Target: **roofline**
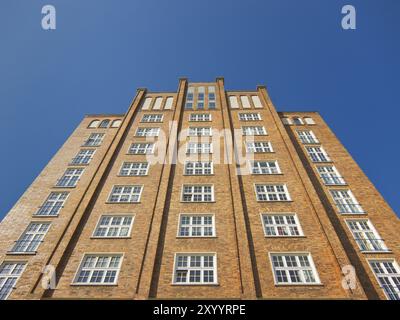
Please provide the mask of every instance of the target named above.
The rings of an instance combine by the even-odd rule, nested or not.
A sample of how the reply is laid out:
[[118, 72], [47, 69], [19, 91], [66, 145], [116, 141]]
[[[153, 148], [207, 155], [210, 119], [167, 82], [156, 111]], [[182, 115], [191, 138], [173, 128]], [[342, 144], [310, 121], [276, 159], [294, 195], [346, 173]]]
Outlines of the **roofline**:
[[278, 114], [289, 113], [314, 113], [319, 114], [319, 112], [317, 111], [278, 111], [277, 110]]
[[123, 117], [126, 115], [124, 114], [87, 114], [83, 117], [87, 118], [85, 117]]

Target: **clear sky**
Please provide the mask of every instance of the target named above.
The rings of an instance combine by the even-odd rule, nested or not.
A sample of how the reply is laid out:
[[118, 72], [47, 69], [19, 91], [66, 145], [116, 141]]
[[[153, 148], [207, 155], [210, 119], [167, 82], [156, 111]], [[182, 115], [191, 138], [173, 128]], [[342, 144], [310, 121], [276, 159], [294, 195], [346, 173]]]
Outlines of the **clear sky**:
[[[305, 110], [318, 110], [364, 171], [396, 212], [400, 213], [399, 183], [400, 179], [399, 159], [400, 27], [400, 0], [349, 0], [345, 1], [297, 0], [251, 1], [133, 0], [48, 0], [44, 1], [0, 0], [0, 105], [1, 109], [0, 144], [0, 219], [6, 214], [75, 128], [86, 113], [125, 113], [137, 87], [146, 87], [153, 91], [176, 90], [179, 77], [187, 77], [192, 81], [212, 81], [218, 76], [224, 76], [227, 89], [253, 89], [259, 84], [265, 84], [277, 109], [282, 111]], [[46, 4], [53, 4], [57, 11], [57, 30], [44, 32], [41, 27], [41, 7]], [[341, 28], [341, 7], [346, 4], [355, 5], [357, 15], [357, 30], [345, 30]]]

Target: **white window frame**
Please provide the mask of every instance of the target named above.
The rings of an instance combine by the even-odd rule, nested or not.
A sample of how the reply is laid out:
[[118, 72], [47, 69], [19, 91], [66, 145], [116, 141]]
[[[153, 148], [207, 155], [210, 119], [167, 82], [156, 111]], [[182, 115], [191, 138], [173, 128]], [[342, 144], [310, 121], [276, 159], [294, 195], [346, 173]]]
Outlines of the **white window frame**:
[[[27, 261], [9, 260], [4, 260], [0, 265], [0, 300], [7, 300], [10, 295], [15, 288], [18, 281], [21, 276], [25, 270], [27, 265]], [[11, 265], [11, 267], [4, 269], [5, 265]], [[7, 271], [9, 272], [4, 272]]]
[[[24, 254], [36, 254], [40, 245], [43, 241], [51, 226], [51, 222], [45, 221], [32, 221], [23, 232], [15, 243], [9, 253]], [[35, 224], [38, 226], [35, 230], [31, 230]], [[45, 230], [41, 229], [45, 226]]]
[[84, 143], [83, 146], [86, 147], [97, 147], [101, 145], [104, 139], [105, 134], [103, 133], [91, 133], [88, 138]]
[[[379, 252], [389, 252], [389, 251], [384, 241], [379, 234], [370, 220], [366, 218], [359, 219], [345, 219], [346, 224], [358, 246], [361, 252], [374, 252], [372, 253]], [[352, 224], [356, 224], [357, 231], [351, 227]], [[364, 227], [361, 223], [365, 224]]]
[[[274, 280], [275, 285], [284, 286], [296, 286], [321, 285], [320, 279], [314, 262], [312, 256], [310, 252], [269, 252], [268, 254], [273, 274]], [[277, 278], [276, 268], [273, 261], [273, 256], [284, 256], [284, 266], [279, 268], [280, 269], [285, 271], [286, 276], [289, 281], [287, 282], [279, 282]], [[294, 256], [297, 264], [300, 265], [300, 261], [299, 256], [307, 256], [309, 265], [310, 266], [306, 268], [298, 267], [291, 267], [287, 266], [287, 262], [286, 257], [289, 256]], [[293, 282], [290, 278], [290, 270], [299, 270], [301, 282]], [[314, 282], [308, 282], [304, 281], [305, 279], [304, 272], [301, 272], [305, 269], [311, 271], [315, 280]]]
[[316, 124], [313, 118], [311, 117], [304, 117], [305, 124], [310, 125], [314, 125]]
[[261, 114], [259, 113], [238, 113], [239, 121], [261, 121], [262, 119]]
[[335, 166], [331, 165], [319, 165], [321, 166], [316, 166], [316, 169], [321, 179], [324, 183], [324, 184], [328, 186], [340, 185], [344, 185], [348, 184], [346, 182], [339, 172]]
[[[150, 166], [149, 162], [141, 161], [143, 162], [124, 161], [121, 166], [119, 171], [118, 176], [124, 177], [141, 176], [147, 176]], [[139, 167], [137, 168], [133, 168], [133, 165], [139, 165]], [[127, 173], [128, 174], [123, 174], [124, 169], [125, 171], [126, 169]], [[128, 165], [130, 166], [128, 167], [124, 167]]]
[[312, 130], [297, 130], [297, 134], [302, 144], [318, 144], [319, 142], [319, 141]]
[[[329, 189], [330, 193], [333, 200], [340, 214], [365, 214], [365, 212], [362, 208], [360, 204], [357, 200], [353, 194], [350, 189]], [[335, 197], [335, 193], [339, 193], [340, 197]], [[347, 193], [346, 197], [342, 197], [342, 193]]]
[[[82, 257], [72, 282], [71, 285], [98, 286], [102, 286], [117, 285], [120, 271], [124, 257], [124, 253], [84, 253]], [[87, 268], [89, 272], [88, 279], [92, 278], [94, 272], [99, 271], [103, 271], [102, 280], [101, 282], [77, 282], [80, 276], [80, 272]], [[93, 267], [89, 268], [84, 266], [85, 258], [88, 257], [93, 257], [97, 260], [95, 260], [96, 265], [100, 257], [105, 257], [109, 258], [108, 267]], [[115, 271], [115, 278], [113, 282], [104, 282], [105, 276], [108, 271]], [[120, 258], [118, 262], [118, 267], [109, 268], [111, 261], [112, 257], [118, 257]]]
[[35, 214], [33, 215], [36, 216], [58, 216], [61, 209], [63, 208], [66, 201], [69, 195], [69, 192], [51, 192]]
[[[141, 196], [143, 191], [143, 185], [135, 184], [137, 185], [113, 185], [110, 192], [108, 197], [107, 198], [107, 203], [140, 203]], [[121, 192], [117, 194], [116, 195], [117, 197], [118, 195], [118, 201], [112, 201], [111, 197], [115, 196], [115, 190], [115, 189], [120, 187], [123, 190], [128, 187], [136, 188], [134, 187], [140, 187], [140, 191], [138, 194], [133, 192], [129, 193]], [[123, 195], [128, 195], [128, 200], [126, 201], [120, 201], [120, 200]], [[131, 200], [136, 194], [138, 197], [136, 201], [131, 201]]]
[[[174, 256], [174, 260], [172, 280], [172, 285], [192, 285], [190, 286], [197, 285], [218, 285], [218, 278], [217, 269], [218, 271], [217, 262], [217, 254], [214, 252], [177, 252]], [[192, 282], [188, 281], [184, 282], [177, 282], [177, 275], [176, 275], [179, 270], [183, 271], [187, 270], [187, 274], [186, 279], [190, 281], [190, 270], [200, 270], [201, 278], [201, 282]], [[201, 267], [189, 267], [190, 261], [187, 257], [187, 261], [188, 267], [179, 267], [178, 262], [179, 256], [185, 256], [189, 257], [194, 256], [201, 256]], [[204, 270], [213, 270], [213, 282], [204, 282]], [[204, 267], [204, 256], [213, 256], [213, 267]]]
[[[212, 154], [213, 152], [213, 144], [211, 143], [206, 143], [189, 142], [187, 145], [186, 153], [189, 154]], [[194, 146], [195, 144], [195, 148], [190, 147], [193, 146]], [[209, 148], [209, 152], [205, 152], [208, 150]], [[193, 150], [193, 152], [190, 151]]]
[[[256, 196], [256, 200], [259, 202], [287, 202], [291, 201], [291, 198], [286, 184], [284, 184], [278, 183], [280, 184], [274, 183], [268, 184], [256, 183], [255, 185], [254, 183], [254, 188]], [[262, 186], [264, 190], [263, 190], [262, 194], [266, 194], [266, 197], [269, 199], [263, 200], [264, 199], [259, 199], [259, 195], [257, 192], [257, 186]], [[278, 199], [276, 200], [270, 200], [268, 194], [274, 195], [276, 195]], [[266, 191], [267, 187], [270, 187], [268, 186], [273, 186], [275, 191], [271, 192]], [[277, 192], [277, 187], [283, 187], [284, 191], [282, 192]], [[279, 194], [284, 194], [286, 198], [285, 200], [281, 200]]]
[[[252, 142], [245, 142], [246, 152], [247, 153], [270, 153], [274, 152], [271, 142], [267, 141], [256, 141]], [[261, 149], [263, 151], [257, 151], [257, 149]], [[255, 151], [250, 151], [248, 150], [252, 149]], [[256, 146], [256, 144], [259, 144], [259, 146]]]
[[282, 117], [281, 120], [284, 125], [291, 125], [293, 124], [292, 120], [288, 117]]
[[160, 132], [160, 128], [158, 127], [139, 127], [136, 129], [135, 136], [138, 137], [158, 137]]
[[212, 128], [210, 127], [189, 127], [188, 134], [188, 136], [194, 137], [201, 136], [211, 136], [212, 134]]
[[[248, 161], [249, 169], [252, 175], [271, 175], [282, 174], [282, 173], [277, 160], [250, 160]], [[275, 166], [276, 170], [276, 172], [272, 172], [271, 166], [270, 165], [272, 162]], [[267, 166], [262, 166], [263, 163], [268, 164]], [[267, 169], [268, 172], [265, 172], [261, 171]], [[255, 172], [256, 168], [258, 172]]]
[[[369, 266], [373, 273], [377, 282], [382, 289], [385, 295], [388, 300], [400, 300], [400, 290], [399, 285], [395, 282], [400, 282], [400, 268], [395, 258], [385, 258], [381, 259], [377, 258], [370, 258], [372, 259], [367, 259]], [[372, 263], [379, 263], [380, 268], [384, 273], [377, 274], [373, 268]], [[387, 266], [383, 265], [385, 263], [392, 263], [391, 269], [392, 268], [397, 272], [388, 272], [389, 270]], [[387, 283], [383, 284], [381, 281], [381, 278], [386, 278], [385, 281]], [[386, 289], [389, 286], [390, 292]], [[389, 285], [388, 284], [389, 281]]]
[[59, 188], [75, 188], [81, 177], [85, 169], [81, 168], [67, 168], [61, 178], [59, 178], [55, 186]]
[[329, 156], [325, 150], [322, 146], [306, 146], [305, 148], [310, 159], [313, 163], [321, 163], [332, 162]]
[[[186, 203], [206, 203], [215, 202], [215, 198], [214, 185], [212, 184], [183, 184], [181, 190], [181, 202]], [[191, 195], [192, 201], [184, 200], [185, 191], [185, 187], [190, 187], [192, 188]], [[211, 187], [211, 199], [209, 200], [204, 200], [205, 195], [208, 195], [208, 193], [204, 193], [204, 187]], [[193, 201], [194, 195], [201, 195], [201, 201]], [[202, 187], [202, 189], [201, 193], [196, 192], [195, 194], [194, 190], [194, 187]]]
[[189, 120], [187, 121], [194, 122], [208, 122], [212, 121], [212, 115], [209, 113], [192, 113], [190, 114], [189, 115]]
[[[128, 150], [128, 154], [135, 155], [140, 155], [153, 154], [154, 152], [154, 143], [141, 143], [135, 142], [130, 145]], [[137, 152], [140, 150], [142, 150], [143, 148], [144, 152]], [[132, 152], [132, 150], [136, 150], [138, 151], [136, 152]]]
[[[209, 213], [180, 213], [178, 219], [177, 238], [209, 238], [216, 237], [215, 214]], [[180, 229], [184, 227], [189, 228], [189, 235], [182, 235]], [[212, 233], [211, 235], [204, 235], [204, 229], [211, 227]], [[201, 218], [201, 224], [193, 224], [193, 217]], [[211, 217], [211, 224], [204, 224], [204, 217]], [[193, 233], [194, 228], [200, 228], [201, 232], [201, 235], [197, 235]], [[189, 217], [189, 224], [182, 224], [182, 218]]]
[[264, 126], [242, 126], [242, 132], [243, 136], [263, 136], [267, 135], [267, 132]]
[[[211, 161], [185, 161], [184, 166], [184, 175], [194, 176], [201, 175], [213, 175], [214, 173], [213, 162]], [[187, 166], [189, 163], [193, 163], [193, 167], [192, 169], [193, 173], [188, 173], [187, 170], [188, 169]], [[205, 169], [209, 169], [205, 167], [206, 164], [210, 164], [210, 173], [205, 173]], [[200, 174], [196, 172], [196, 170], [201, 170]], [[198, 167], [199, 164], [201, 164], [201, 168]]]
[[[292, 212], [261, 212], [260, 215], [264, 233], [264, 236], [270, 238], [291, 237], [289, 238], [304, 237], [304, 234], [300, 223], [297, 214]], [[272, 224], [266, 224], [264, 217], [269, 216], [272, 218], [273, 222]], [[283, 217], [283, 223], [278, 222], [274, 221], [276, 216]], [[295, 223], [293, 224], [289, 223], [287, 217], [293, 217]], [[272, 228], [275, 234], [268, 234], [267, 227]], [[298, 234], [294, 234], [295, 232], [290, 228], [295, 227], [297, 228]], [[285, 230], [286, 234], [279, 234], [281, 230]]]
[[161, 113], [145, 113], [147, 114], [143, 114], [141, 121], [143, 123], [159, 123], [163, 122], [164, 115]]
[[75, 166], [78, 165], [89, 165], [96, 151], [96, 149], [83, 149], [79, 150], [75, 157], [71, 160], [70, 164]]
[[[129, 238], [131, 237], [131, 233], [135, 218], [135, 215], [129, 214], [104, 214], [99, 217], [96, 226], [93, 232], [92, 237], [93, 238], [105, 239]], [[97, 234], [100, 228], [106, 229], [105, 235], [101, 235]], [[101, 224], [103, 219], [104, 218], [110, 218], [109, 224]], [[120, 235], [123, 228], [128, 228], [127, 235]], [[114, 220], [118, 218], [122, 219], [120, 224], [113, 224]], [[125, 218], [130, 218], [131, 220], [129, 225], [124, 224]], [[117, 231], [117, 235], [107, 235], [111, 232]]]
[[[293, 124], [296, 125], [304, 125], [304, 122], [302, 118], [300, 117], [293, 117], [292, 120], [293, 120]], [[296, 123], [297, 120], [299, 123]]]

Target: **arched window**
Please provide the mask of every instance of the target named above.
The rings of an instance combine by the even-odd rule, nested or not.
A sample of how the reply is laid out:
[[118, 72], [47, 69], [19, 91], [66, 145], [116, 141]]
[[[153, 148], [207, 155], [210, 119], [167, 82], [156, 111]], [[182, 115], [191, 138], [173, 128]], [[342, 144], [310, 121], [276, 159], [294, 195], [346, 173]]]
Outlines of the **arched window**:
[[121, 125], [122, 121], [121, 119], [117, 119], [116, 121], [115, 119], [112, 123], [111, 127], [113, 128], [117, 128]]
[[110, 120], [108, 119], [104, 119], [106, 120], [102, 120], [99, 126], [99, 128], [107, 128], [109, 126], [110, 122]]
[[90, 123], [89, 128], [97, 128], [99, 126], [100, 122], [100, 120], [94, 120]]
[[298, 117], [294, 117], [293, 120], [294, 124], [297, 125], [303, 125], [303, 123], [302, 119]]

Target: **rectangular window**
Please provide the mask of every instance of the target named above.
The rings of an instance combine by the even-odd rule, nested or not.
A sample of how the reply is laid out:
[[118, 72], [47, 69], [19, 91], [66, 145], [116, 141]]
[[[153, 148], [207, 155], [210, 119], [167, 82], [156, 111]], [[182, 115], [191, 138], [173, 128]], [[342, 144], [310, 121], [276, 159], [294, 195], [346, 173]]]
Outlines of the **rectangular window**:
[[0, 266], [0, 300], [6, 300], [9, 296], [15, 287], [17, 282], [24, 270], [26, 266], [26, 262], [18, 262], [4, 261]]
[[65, 172], [63, 176], [57, 181], [56, 186], [59, 187], [75, 187], [82, 174], [84, 169], [78, 168], [70, 168], [65, 171]]
[[144, 137], [145, 136], [155, 136], [155, 137], [159, 135], [160, 128], [152, 127], [139, 127], [136, 132], [136, 136]]
[[181, 214], [180, 217], [179, 227], [178, 234], [179, 237], [211, 237], [215, 236], [215, 228], [214, 215], [208, 214]]
[[280, 174], [281, 172], [279, 167], [277, 161], [251, 161], [249, 162], [250, 166], [252, 175], [253, 174]]
[[209, 175], [213, 174], [213, 163], [210, 161], [188, 161], [185, 163], [184, 174], [187, 175]]
[[157, 97], [155, 100], [155, 102], [153, 106], [153, 110], [160, 110], [161, 108], [162, 103], [163, 99], [162, 97]]
[[243, 126], [242, 129], [243, 135], [249, 136], [258, 135], [266, 135], [267, 133], [264, 127], [262, 126]]
[[188, 143], [187, 146], [187, 153], [190, 154], [200, 154], [198, 153], [207, 154], [212, 153], [212, 144], [210, 143]]
[[182, 201], [185, 202], [210, 202], [214, 201], [214, 194], [213, 185], [183, 185], [182, 192]]
[[152, 143], [133, 143], [130, 147], [128, 153], [131, 154], [152, 154], [154, 151], [154, 144]]
[[175, 263], [174, 274], [173, 279], [175, 284], [217, 284], [217, 276], [216, 255], [214, 254], [209, 253], [205, 254], [175, 254]]
[[291, 200], [286, 185], [261, 185], [257, 184], [259, 185], [255, 185], [257, 200], [260, 201], [289, 201]]
[[319, 283], [319, 279], [313, 262], [310, 254], [295, 254], [289, 253], [275, 254], [270, 254], [270, 255], [273, 268], [275, 281], [276, 284], [314, 284]]
[[270, 142], [246, 142], [246, 149], [247, 153], [266, 153], [273, 152], [272, 146]]
[[189, 127], [189, 136], [211, 136], [212, 131], [211, 128], [212, 127]]
[[35, 215], [42, 216], [56, 216], [60, 213], [59, 212], [64, 205], [67, 198], [69, 194], [68, 192], [51, 192], [47, 199], [45, 201], [36, 213]]
[[329, 162], [331, 161], [329, 157], [325, 151], [322, 147], [306, 147], [306, 149], [310, 158], [311, 158], [312, 162]]
[[251, 96], [253, 103], [256, 109], [257, 108], [263, 108], [260, 98], [257, 96], [253, 96], [255, 95]]
[[120, 170], [119, 175], [124, 176], [143, 176], [148, 174], [149, 164], [148, 162], [124, 162]]
[[173, 97], [167, 97], [166, 102], [164, 108], [166, 110], [171, 110], [173, 106]]
[[205, 92], [205, 87], [198, 87], [197, 90], [198, 90], [197, 101], [197, 109], [204, 109]]
[[282, 117], [281, 120], [284, 125], [290, 125], [292, 124], [292, 120], [290, 118], [286, 117]]
[[144, 101], [143, 105], [142, 106], [142, 110], [149, 110], [151, 105], [152, 99], [151, 97], [147, 97]]
[[319, 174], [325, 185], [345, 185], [346, 183], [337, 170], [334, 166], [317, 166], [317, 170]]
[[318, 140], [312, 131], [308, 131], [304, 130], [300, 131], [300, 129], [297, 133], [300, 139], [303, 144], [315, 144], [320, 142]]
[[31, 222], [27, 228], [24, 232], [16, 242], [11, 251], [11, 252], [16, 253], [32, 253], [36, 252], [43, 239], [50, 227], [50, 223]]
[[95, 149], [81, 149], [76, 156], [72, 159], [71, 164], [76, 165], [85, 165], [89, 164], [95, 152]]
[[125, 186], [114, 186], [108, 200], [109, 202], [124, 203], [130, 203], [139, 202], [142, 190], [143, 187], [138, 185], [129, 185]]
[[211, 114], [199, 113], [191, 113], [189, 117], [189, 121], [196, 122], [204, 122], [211, 121]]
[[262, 116], [258, 113], [239, 113], [239, 120], [244, 121], [257, 121], [262, 120], [261, 117]]
[[215, 87], [213, 86], [209, 86], [208, 89], [208, 109], [214, 109], [216, 108], [216, 104]]
[[103, 255], [85, 254], [74, 280], [74, 284], [95, 285], [108, 285], [117, 284], [118, 275], [119, 273], [122, 261], [122, 254], [108, 255]]
[[391, 259], [386, 259], [382, 260], [370, 260], [369, 263], [382, 289], [384, 290], [385, 294], [389, 300], [400, 300], [400, 270], [399, 266], [395, 260]]
[[350, 190], [330, 190], [330, 192], [336, 205], [337, 206], [340, 213], [349, 213], [360, 214], [364, 213], [364, 212], [360, 204], [359, 204]]
[[238, 98], [235, 96], [229, 96], [229, 103], [231, 108], [234, 109], [238, 109], [239, 107]]
[[100, 146], [102, 142], [104, 137], [104, 133], [94, 133], [90, 134], [89, 138], [85, 141], [84, 146], [90, 146], [94, 147], [96, 146]]
[[383, 241], [374, 227], [371, 222], [367, 219], [362, 219], [358, 220], [350, 219], [345, 221], [346, 222], [356, 241], [361, 251], [388, 251], [388, 250]]
[[246, 96], [240, 96], [240, 98], [242, 105], [243, 108], [251, 108], [250, 101], [248, 97]]
[[298, 219], [296, 214], [288, 214], [270, 213], [262, 214], [262, 220], [264, 228], [264, 232], [265, 236], [284, 237], [289, 236], [294, 237], [303, 235]]
[[309, 125], [314, 125], [315, 123], [315, 122], [311, 117], [308, 117], [304, 118], [306, 124]]
[[158, 122], [162, 122], [163, 118], [163, 114], [144, 114], [142, 118], [141, 122], [152, 122], [150, 123]]
[[133, 216], [113, 215], [115, 216], [109, 215], [103, 215], [100, 219], [93, 235], [94, 237], [109, 238], [114, 238], [129, 237], [131, 232], [132, 225], [134, 220]]

